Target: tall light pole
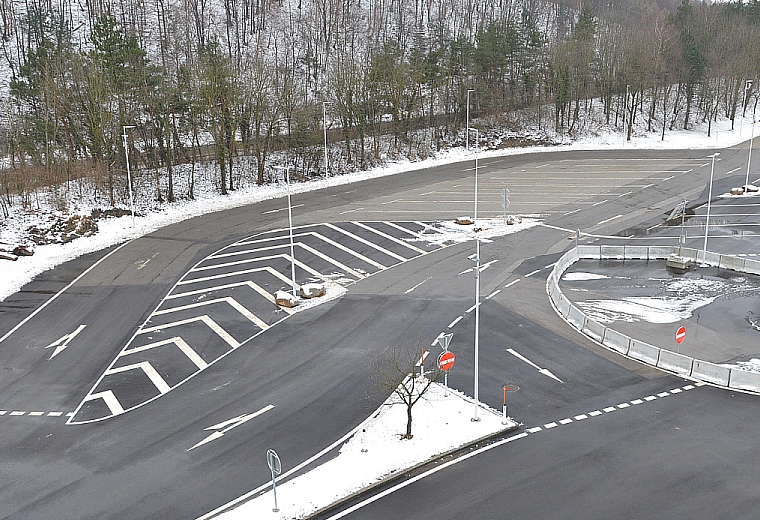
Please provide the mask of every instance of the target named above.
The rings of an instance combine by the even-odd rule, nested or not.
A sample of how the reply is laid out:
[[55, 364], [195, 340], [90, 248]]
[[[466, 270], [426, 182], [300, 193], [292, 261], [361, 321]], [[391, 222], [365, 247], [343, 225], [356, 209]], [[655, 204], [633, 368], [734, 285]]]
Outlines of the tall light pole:
[[706, 252], [708, 240], [709, 221], [712, 193], [712, 188], [714, 173], [715, 158], [721, 154], [717, 152], [710, 156], [712, 160], [711, 172], [707, 206], [707, 215], [705, 227], [705, 235], [704, 240], [703, 253], [702, 266], [706, 266]]
[[327, 138], [326, 115], [326, 105], [331, 103], [327, 101], [323, 101], [323, 120], [324, 142], [324, 150], [325, 172], [325, 177], [329, 177], [328, 165], [328, 161]]
[[740, 123], [740, 132], [739, 136], [741, 137], [742, 133], [743, 124], [745, 109], [746, 98], [748, 90], [752, 87], [753, 81], [751, 80], [746, 80], [745, 86], [743, 94], [742, 107], [742, 111]]
[[[475, 258], [476, 266], [475, 273], [476, 283], [475, 306], [475, 325], [474, 348], [474, 415], [471, 421], [476, 422], [480, 420], [478, 415], [479, 401], [479, 330], [480, 312], [479, 308], [480, 304], [480, 241], [475, 230], [476, 249]], [[476, 136], [475, 175], [475, 202], [473, 224], [475, 229], [477, 226], [478, 188], [478, 165], [479, 133], [477, 129], [474, 129]]]
[[469, 133], [470, 131], [469, 124], [470, 98], [470, 93], [474, 91], [474, 89], [468, 89], [467, 92], [466, 118], [466, 150], [469, 151]]
[[753, 117], [751, 129], [751, 137], [749, 150], [747, 170], [746, 175], [745, 184], [743, 190], [744, 193], [746, 193], [746, 187], [749, 183], [750, 168], [752, 151], [753, 146], [754, 132], [754, 127], [756, 120], [753, 113]]
[[287, 193], [288, 209], [289, 231], [291, 265], [291, 272], [292, 292], [293, 298], [296, 298], [296, 285], [294, 252], [293, 229], [292, 218], [291, 193], [289, 179], [289, 174], [290, 164], [284, 167], [280, 166], [275, 166], [276, 169], [284, 169], [286, 173]]
[[135, 218], [134, 201], [132, 187], [131, 174], [130, 167], [128, 146], [127, 139], [127, 129], [131, 129], [136, 127], [133, 125], [127, 125], [123, 127], [123, 143], [125, 154], [127, 171], [128, 181], [128, 186], [130, 202], [130, 206], [132, 219], [132, 227], [134, 231], [135, 225]]
[[624, 115], [623, 119], [624, 133], [624, 145], [627, 140], [628, 140], [626, 124], [627, 114], [627, 106], [630, 88], [630, 85], [626, 85], [626, 90], [624, 106]]

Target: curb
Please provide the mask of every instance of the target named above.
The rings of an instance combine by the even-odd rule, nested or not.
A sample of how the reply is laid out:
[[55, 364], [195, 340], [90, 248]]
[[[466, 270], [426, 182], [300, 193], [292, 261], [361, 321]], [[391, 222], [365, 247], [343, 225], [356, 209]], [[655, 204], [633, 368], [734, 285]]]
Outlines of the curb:
[[[451, 456], [456, 456], [465, 450], [485, 441], [501, 436], [520, 428], [522, 425], [513, 421], [514, 426], [508, 427], [491, 434], [483, 436], [458, 447], [443, 452], [431, 458], [408, 467], [400, 468], [395, 472], [344, 497], [304, 517], [305, 520], [310, 520], [337, 508], [356, 498], [377, 488], [402, 478], [408, 473], [419, 469], [438, 460]], [[490, 413], [495, 413], [489, 408], [480, 407], [484, 410]]]

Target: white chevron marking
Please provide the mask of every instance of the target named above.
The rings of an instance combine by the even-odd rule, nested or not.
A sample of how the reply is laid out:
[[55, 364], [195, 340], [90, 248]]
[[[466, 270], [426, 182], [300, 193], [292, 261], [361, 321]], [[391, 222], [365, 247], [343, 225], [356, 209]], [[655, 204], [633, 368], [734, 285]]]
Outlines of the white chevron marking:
[[397, 243], [406, 247], [421, 254], [425, 254], [425, 251], [414, 246], [404, 241], [373, 228], [367, 225], [357, 221], [353, 221], [352, 223], [382, 237]]
[[212, 299], [181, 306], [164, 309], [154, 312], [153, 315], [162, 315], [174, 312], [202, 307], [219, 303], [227, 303], [250, 321], [263, 330], [265, 330], [269, 328], [268, 324], [253, 314], [244, 306], [231, 297], [221, 297], [223, 298]]
[[120, 373], [137, 369], [141, 369], [145, 373], [161, 394], [168, 393], [171, 389], [167, 383], [155, 369], [150, 362], [146, 361], [138, 363], [124, 366], [107, 370], [103, 375], [110, 375]]
[[84, 399], [82, 405], [85, 402], [94, 400], [99, 398], [103, 400], [113, 415], [119, 415], [125, 411], [118, 400], [110, 389], [105, 391], [94, 394], [88, 396]]
[[240, 343], [236, 340], [213, 320], [207, 315], [203, 315], [196, 317], [160, 325], [139, 330], [137, 334], [143, 334], [151, 332], [158, 331], [199, 321], [203, 322], [223, 339], [228, 344], [234, 349], [240, 346]]
[[169, 344], [174, 344], [201, 370], [205, 369], [208, 365], [203, 358], [179, 336], [177, 336], [172, 338], [154, 343], [122, 351], [118, 357], [126, 356], [130, 354], [137, 353], [156, 348]]
[[[271, 293], [252, 281], [243, 281], [234, 283], [221, 285], [187, 292], [172, 294], [165, 299], [168, 300], [202, 294], [245, 286], [249, 287], [275, 305], [275, 299]], [[287, 308], [281, 308], [288, 314], [295, 312], [293, 309]], [[285, 282], [290, 282], [290, 280], [283, 276]]]
[[370, 241], [352, 233], [335, 225], [327, 223], [325, 226], [353, 239], [371, 247], [385, 254], [402, 262], [407, 260], [406, 258], [382, 247]]

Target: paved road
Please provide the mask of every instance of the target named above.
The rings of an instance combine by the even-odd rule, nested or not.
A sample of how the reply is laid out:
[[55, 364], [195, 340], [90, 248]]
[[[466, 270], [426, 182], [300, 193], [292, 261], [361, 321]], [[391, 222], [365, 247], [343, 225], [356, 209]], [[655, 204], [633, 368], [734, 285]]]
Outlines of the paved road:
[[[130, 242], [102, 262], [0, 344], [0, 473], [0, 518], [195, 518], [267, 482], [266, 449], [276, 448], [287, 470], [327, 448], [357, 425], [382, 398], [371, 387], [372, 362], [394, 343], [431, 340], [446, 329], [456, 333], [452, 347], [471, 352], [473, 288], [469, 244], [422, 248], [424, 255], [388, 238], [404, 231], [420, 232], [419, 224], [472, 213], [472, 164], [464, 163], [295, 196], [295, 220], [301, 231], [325, 236], [339, 245], [327, 252], [326, 242], [312, 234], [300, 238], [313, 250], [296, 276], [299, 283], [328, 274], [350, 279], [348, 296], [281, 321], [264, 296], [249, 285], [218, 289], [219, 279], [194, 282], [213, 272], [223, 276], [224, 287], [241, 281], [237, 259], [260, 266], [262, 233], [284, 228], [286, 215], [282, 199], [192, 219]], [[551, 310], [543, 290], [547, 267], [570, 242], [569, 229], [604, 235], [624, 232], [670, 210], [680, 199], [701, 194], [709, 174], [705, 152], [624, 152], [555, 153], [480, 161], [480, 216], [499, 217], [501, 188], [510, 187], [511, 212], [538, 215], [549, 225], [503, 238], [482, 247], [483, 262], [492, 262], [482, 276], [483, 305], [481, 399], [499, 408], [503, 382], [516, 382], [522, 389], [511, 397], [510, 413], [532, 428], [683, 387], [683, 382], [608, 353], [570, 330]], [[626, 408], [541, 431], [488, 453], [507, 458], [518, 446], [534, 464], [509, 464], [508, 475], [557, 498], [542, 505], [571, 502], [562, 481], [539, 469], [549, 466], [574, 468], [589, 487], [598, 480], [615, 489], [609, 478], [593, 473], [587, 453], [599, 447], [584, 429], [611, 422], [603, 445], [632, 437], [631, 423], [642, 450], [653, 423], [641, 418], [652, 402]], [[5, 334], [102, 255], [90, 255], [46, 273], [0, 305], [0, 333]], [[457, 508], [489, 500], [493, 511], [530, 510], [528, 497], [517, 505], [505, 479], [492, 479], [493, 491], [479, 495], [480, 476], [466, 477], [444, 470], [437, 478], [471, 488], [461, 503], [452, 496], [424, 514], [455, 519]], [[700, 423], [691, 417], [714, 409], [718, 415], [733, 413], [726, 403], [732, 394], [699, 387], [655, 402], [686, 401], [687, 406], [667, 408], [667, 421]], [[462, 353], [449, 383], [471, 392], [471, 361]], [[407, 517], [394, 496], [372, 518]], [[720, 166], [740, 165], [747, 149], [723, 150]], [[269, 278], [252, 280], [259, 287], [288, 286], [280, 276], [269, 273]], [[280, 256], [265, 264], [288, 278], [288, 263]], [[678, 440], [662, 431], [652, 446], [661, 451]], [[493, 460], [486, 475], [504, 474], [500, 459]], [[561, 382], [540, 373], [523, 358], [551, 371]], [[715, 406], [687, 403], [706, 393]], [[219, 327], [198, 319], [198, 308]], [[703, 446], [695, 437], [683, 449]], [[282, 256], [282, 234], [273, 233]], [[167, 333], [180, 320], [184, 331]], [[534, 437], [548, 444], [534, 447]], [[730, 442], [747, 442], [736, 434]], [[735, 497], [727, 486], [723, 497]]]

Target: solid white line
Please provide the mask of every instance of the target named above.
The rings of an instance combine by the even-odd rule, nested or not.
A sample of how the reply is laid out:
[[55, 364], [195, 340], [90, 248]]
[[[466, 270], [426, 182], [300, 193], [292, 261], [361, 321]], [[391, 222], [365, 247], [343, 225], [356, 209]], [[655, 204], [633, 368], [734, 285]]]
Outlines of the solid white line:
[[148, 377], [161, 394], [164, 394], [172, 390], [163, 378], [155, 369], [150, 362], [145, 361], [143, 362], [137, 363], [107, 370], [104, 375], [110, 375], [129, 371], [137, 369], [141, 369]]
[[608, 219], [601, 221], [597, 223], [597, 226], [603, 224], [607, 223], [623, 216], [624, 215], [621, 214], [617, 215]]
[[235, 350], [241, 344], [236, 340], [221, 327], [212, 319], [207, 315], [202, 315], [191, 318], [155, 326], [148, 328], [143, 328], [138, 331], [138, 334], [145, 334], [150, 332], [159, 331], [169, 328], [183, 325], [200, 321], [206, 324], [210, 328]]
[[419, 287], [427, 281], [431, 279], [433, 277], [428, 277], [428, 278], [419, 283], [407, 290], [406, 290], [404, 294], [407, 294]]
[[346, 516], [374, 502], [429, 476], [460, 462], [462, 462], [472, 457], [508, 443], [529, 436], [524, 431], [523, 433], [513, 436], [468, 453], [458, 458], [449, 461], [433, 468], [408, 480], [398, 484], [343, 511], [335, 515], [331, 516], [328, 520], [337, 520]]
[[[262, 212], [263, 215], [270, 214], [282, 211], [286, 211], [288, 209], [286, 206], [285, 208], [281, 208], [264, 212]], [[299, 204], [297, 205], [292, 205], [291, 208], [293, 209], [298, 208], [304, 206], [304, 204]]]
[[219, 303], [227, 303], [250, 321], [255, 324], [260, 328], [264, 330], [270, 328], [264, 321], [260, 319], [233, 298], [228, 296], [220, 298], [203, 301], [181, 306], [168, 308], [157, 311], [153, 313], [154, 316], [198, 308]]
[[[116, 397], [111, 390], [105, 390], [105, 391], [89, 395], [85, 397], [80, 406], [83, 406], [86, 402], [100, 398], [101, 397], [113, 415], [119, 415], [125, 412], [125, 411]], [[72, 412], [66, 416], [73, 416]]]
[[35, 316], [67, 290], [109, 257], [131, 242], [131, 240], [119, 246], [104, 256], [84, 271], [67, 285], [45, 302], [28, 316], [0, 338], [0, 344], [2, 342]]
[[459, 316], [449, 324], [447, 328], [451, 329], [452, 328], [461, 320], [463, 319], [463, 316]]
[[406, 258], [393, 252], [383, 248], [377, 244], [356, 235], [333, 224], [326, 223], [325, 226], [329, 228], [375, 249], [402, 262], [406, 260]]
[[208, 365], [202, 357], [180, 337], [177, 336], [172, 338], [143, 346], [122, 351], [119, 355], [119, 357], [125, 356], [131, 354], [153, 349], [169, 344], [174, 344], [201, 370], [205, 369]]
[[352, 224], [365, 229], [382, 237], [392, 241], [408, 248], [420, 254], [425, 254], [425, 251], [414, 246], [402, 240], [382, 232], [378, 230], [364, 224], [356, 221], [352, 221]]

